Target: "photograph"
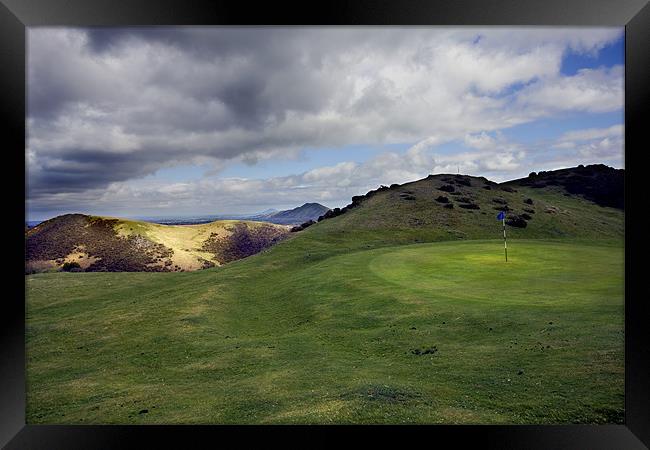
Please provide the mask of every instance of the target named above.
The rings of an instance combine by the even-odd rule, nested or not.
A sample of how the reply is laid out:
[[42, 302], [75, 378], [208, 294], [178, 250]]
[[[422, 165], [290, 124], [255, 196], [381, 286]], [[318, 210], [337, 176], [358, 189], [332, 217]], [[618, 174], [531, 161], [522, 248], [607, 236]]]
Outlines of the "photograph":
[[626, 29], [622, 26], [100, 26], [44, 25], [25, 28], [25, 424], [30, 425], [583, 425], [626, 425], [625, 118]]

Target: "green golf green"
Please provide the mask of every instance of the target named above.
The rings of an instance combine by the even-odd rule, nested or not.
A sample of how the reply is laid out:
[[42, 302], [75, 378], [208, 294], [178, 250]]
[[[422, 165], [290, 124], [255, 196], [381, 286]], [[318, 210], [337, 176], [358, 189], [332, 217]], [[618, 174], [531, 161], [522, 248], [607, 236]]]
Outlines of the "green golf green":
[[623, 247], [620, 243], [529, 240], [509, 241], [509, 262], [504, 261], [502, 240], [431, 243], [344, 252], [334, 256], [316, 258], [291, 241], [270, 251], [217, 269], [186, 273], [55, 273], [27, 277], [27, 423], [511, 423], [622, 423], [624, 410]]

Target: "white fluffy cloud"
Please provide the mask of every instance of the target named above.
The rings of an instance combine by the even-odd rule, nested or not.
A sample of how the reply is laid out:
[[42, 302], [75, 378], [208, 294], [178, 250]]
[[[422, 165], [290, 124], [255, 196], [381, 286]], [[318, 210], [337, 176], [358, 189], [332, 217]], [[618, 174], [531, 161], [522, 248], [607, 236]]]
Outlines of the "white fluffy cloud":
[[556, 76], [551, 78], [538, 81], [525, 88], [517, 97], [517, 104], [524, 109], [536, 109], [547, 114], [550, 112], [565, 111], [600, 112], [614, 111], [621, 108], [624, 102], [624, 71], [622, 66], [618, 65], [611, 68], [589, 69], [581, 69], [576, 75], [567, 77]]
[[624, 135], [624, 125], [614, 125], [606, 128], [594, 128], [570, 131], [563, 134], [558, 140], [561, 142], [587, 141], [602, 138], [611, 138], [609, 137], [622, 138]]

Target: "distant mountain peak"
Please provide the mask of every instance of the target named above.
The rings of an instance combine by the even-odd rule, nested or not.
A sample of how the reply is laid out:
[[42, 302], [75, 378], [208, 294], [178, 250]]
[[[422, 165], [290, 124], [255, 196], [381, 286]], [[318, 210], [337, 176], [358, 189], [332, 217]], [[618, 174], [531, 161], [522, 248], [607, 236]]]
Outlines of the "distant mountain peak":
[[267, 221], [278, 224], [293, 225], [300, 224], [312, 220], [316, 220], [322, 215], [331, 209], [316, 202], [309, 202], [290, 210], [280, 211], [269, 215], [264, 218]]
[[268, 215], [273, 214], [277, 212], [279, 212], [280, 211], [274, 208], [270, 208], [255, 214], [255, 216]]

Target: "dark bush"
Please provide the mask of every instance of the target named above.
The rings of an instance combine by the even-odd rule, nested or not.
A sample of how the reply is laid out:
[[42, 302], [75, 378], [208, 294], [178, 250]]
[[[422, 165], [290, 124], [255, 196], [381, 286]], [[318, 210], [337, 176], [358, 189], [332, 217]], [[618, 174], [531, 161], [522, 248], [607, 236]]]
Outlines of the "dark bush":
[[353, 196], [351, 200], [352, 200], [352, 205], [356, 205], [355, 206], [359, 204], [363, 201], [365, 197], [363, 196]]
[[455, 180], [457, 184], [466, 186], [470, 187], [471, 186], [471, 182], [469, 178], [457, 175]]
[[455, 206], [451, 203], [448, 203], [443, 206], [448, 209], [453, 209], [454, 207]]
[[215, 263], [209, 260], [203, 258], [199, 258], [199, 260], [202, 264], [202, 269], [208, 269], [214, 267], [215, 267]]
[[534, 203], [532, 199], [530, 198], [528, 198], [524, 200], [524, 203], [531, 205], [535, 204]]
[[493, 202], [498, 204], [505, 205], [507, 204], [507, 201], [505, 199], [499, 198], [493, 198], [492, 201]]
[[523, 212], [524, 211], [531, 214], [535, 214], [535, 211], [531, 209], [523, 208]]
[[519, 216], [513, 215], [514, 216], [509, 216], [506, 220], [506, 224], [512, 227], [522, 228], [526, 228], [527, 224], [526, 220]]
[[319, 223], [322, 220], [332, 218], [338, 216], [342, 213], [340, 208], [335, 208], [328, 211], [323, 215], [318, 218]]
[[536, 172], [533, 172], [529, 173], [528, 177], [531, 178], [533, 178], [537, 176], [537, 173]]
[[440, 203], [449, 203], [449, 199], [447, 197], [443, 196], [438, 196], [435, 200]]
[[512, 210], [507, 206], [509, 205], [502, 205], [500, 206], [496, 206], [492, 209], [499, 211], [507, 211], [505, 212]]
[[417, 348], [415, 349], [411, 349], [411, 353], [415, 355], [422, 356], [420, 355], [434, 354], [438, 351], [437, 346], [433, 346], [433, 347], [419, 349]]
[[465, 203], [472, 203], [472, 199], [467, 197], [460, 197], [459, 199], [458, 197], [458, 202]]
[[79, 264], [80, 263], [75, 262], [67, 262], [63, 264], [62, 269], [64, 271], [76, 271], [73, 269], [79, 269], [80, 272], [81, 268]]
[[398, 187], [401, 185], [397, 184], [391, 184], [390, 187], [391, 191], [393, 189], [399, 188]]
[[297, 232], [302, 230], [316, 223], [314, 220], [310, 220], [306, 222], [305, 222], [300, 225], [292, 227], [290, 230], [292, 232]]
[[463, 203], [464, 204], [459, 204], [458, 206], [465, 209], [469, 209], [476, 210], [480, 209], [479, 205], [470, 203], [469, 204]]
[[528, 214], [524, 213], [520, 215], [520, 217], [526, 220], [530, 220], [533, 218]]
[[491, 190], [491, 186], [487, 185], [485, 185], [484, 184], [483, 189], [490, 190]]
[[506, 192], [514, 193], [518, 191], [517, 190], [511, 187], [507, 186], [502, 186], [501, 189]]
[[443, 185], [438, 188], [439, 190], [447, 192], [454, 192], [455, 190], [454, 186], [447, 184], [448, 185]]

